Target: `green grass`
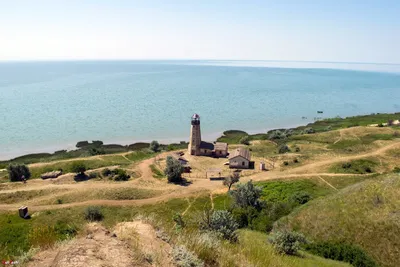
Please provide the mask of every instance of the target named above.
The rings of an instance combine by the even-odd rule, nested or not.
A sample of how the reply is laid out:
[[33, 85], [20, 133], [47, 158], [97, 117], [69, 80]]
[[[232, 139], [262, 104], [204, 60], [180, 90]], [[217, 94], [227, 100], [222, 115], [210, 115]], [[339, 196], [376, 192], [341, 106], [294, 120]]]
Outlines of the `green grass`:
[[65, 194], [61, 196], [55, 196], [54, 198], [46, 200], [39, 203], [43, 205], [50, 204], [59, 204], [59, 201], [64, 204], [67, 203], [71, 203], [79, 201], [83, 201], [99, 199], [112, 200], [127, 200], [144, 199], [154, 197], [162, 193], [159, 191], [155, 190], [124, 187], [126, 188], [120, 188], [98, 189], [93, 189], [88, 192], [83, 193], [78, 191]]
[[390, 175], [367, 180], [363, 182], [343, 189], [338, 193], [312, 201], [298, 209], [293, 213], [287, 217], [282, 219], [276, 224], [276, 228], [287, 227], [303, 233], [313, 240], [323, 242], [341, 242], [356, 245], [360, 247], [371, 256], [382, 266], [400, 266], [400, 258], [398, 257], [400, 250], [400, 226], [399, 222], [400, 216], [400, 181], [397, 175]]
[[153, 174], [153, 177], [156, 178], [162, 179], [160, 178], [165, 178], [165, 174], [154, 164], [152, 164], [149, 166]]
[[38, 190], [22, 191], [18, 191], [10, 193], [0, 193], [0, 203], [10, 204], [12, 203], [16, 203], [24, 201], [28, 201], [34, 199], [34, 198], [43, 196], [48, 195], [54, 193], [64, 192], [68, 190], [66, 189], [47, 189], [43, 190]]
[[277, 154], [277, 145], [272, 142], [266, 141], [260, 141], [260, 143], [254, 144], [253, 144], [249, 147], [253, 156], [258, 157], [265, 157], [275, 155]]
[[379, 164], [376, 160], [370, 159], [357, 159], [359, 160], [354, 160], [335, 164], [329, 168], [329, 171], [335, 173], [342, 173], [357, 174], [361, 174], [374, 173], [376, 168]]
[[152, 157], [156, 156], [156, 153], [151, 153], [143, 151], [134, 151], [134, 152], [127, 154], [126, 157], [127, 158], [132, 161], [136, 161], [135, 162], [151, 158]]
[[223, 135], [217, 139], [217, 142], [224, 142], [230, 144], [238, 144], [240, 143], [240, 139], [244, 137], [245, 136], [249, 136], [249, 140], [263, 140], [267, 139], [268, 135], [263, 133], [255, 134], [252, 135], [247, 133], [243, 131], [237, 130], [229, 130], [224, 132], [223, 131]]
[[281, 202], [288, 201], [291, 196], [299, 192], [306, 192], [313, 198], [326, 195], [332, 192], [333, 189], [324, 184], [322, 184], [316, 180], [306, 179], [300, 180], [291, 180], [287, 181], [285, 180], [281, 180], [261, 182], [254, 183], [262, 188], [262, 199], [268, 202]]

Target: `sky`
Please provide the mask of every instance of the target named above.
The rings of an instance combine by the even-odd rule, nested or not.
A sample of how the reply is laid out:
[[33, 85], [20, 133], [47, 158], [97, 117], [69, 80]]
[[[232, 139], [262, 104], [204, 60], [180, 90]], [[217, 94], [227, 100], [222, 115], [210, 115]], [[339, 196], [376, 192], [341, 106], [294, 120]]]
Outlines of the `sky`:
[[270, 60], [352, 62], [385, 63], [400, 64], [400, 1], [396, 0], [273, 0], [196, 0], [125, 1], [121, 0], [0, 0], [0, 61], [25, 60], [147, 59]]

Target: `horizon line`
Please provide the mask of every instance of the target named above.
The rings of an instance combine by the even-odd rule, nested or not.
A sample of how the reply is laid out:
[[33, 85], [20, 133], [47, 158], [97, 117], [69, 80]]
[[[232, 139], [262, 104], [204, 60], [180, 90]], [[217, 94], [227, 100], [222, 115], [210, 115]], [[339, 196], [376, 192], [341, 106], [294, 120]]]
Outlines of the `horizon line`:
[[26, 62], [24, 63], [35, 62], [93, 62], [98, 61], [96, 62], [123, 61], [178, 61], [176, 62], [183, 61], [206, 61], [214, 62], [218, 61], [241, 62], [281, 62], [304, 63], [314, 63], [337, 64], [352, 64], [357, 65], [355, 64], [374, 65], [394, 65], [392, 66], [400, 65], [400, 63], [374, 62], [367, 62], [345, 61], [325, 61], [327, 60], [322, 61], [304, 60], [284, 60], [262, 59], [143, 59], [137, 58], [135, 59], [20, 59], [0, 60], [0, 63], [7, 63]]

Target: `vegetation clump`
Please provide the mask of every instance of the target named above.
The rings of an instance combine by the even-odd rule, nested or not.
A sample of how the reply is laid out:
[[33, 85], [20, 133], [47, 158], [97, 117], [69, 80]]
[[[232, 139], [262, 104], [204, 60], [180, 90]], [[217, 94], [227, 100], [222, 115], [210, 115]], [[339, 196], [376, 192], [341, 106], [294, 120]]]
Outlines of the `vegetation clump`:
[[124, 169], [118, 168], [111, 170], [107, 168], [106, 168], [102, 170], [102, 174], [104, 177], [108, 177], [110, 180], [119, 181], [126, 181], [130, 179], [130, 177]]
[[7, 169], [8, 171], [8, 175], [11, 182], [20, 181], [22, 181], [24, 176], [25, 179], [29, 179], [31, 177], [31, 173], [28, 167], [24, 164], [10, 164]]
[[154, 140], [150, 143], [150, 147], [149, 145], [150, 150], [154, 152], [158, 152], [160, 149], [160, 143], [159, 145], [158, 141]]
[[204, 231], [211, 231], [216, 233], [223, 238], [232, 242], [237, 241], [237, 235], [236, 231], [239, 226], [230, 212], [226, 210], [205, 210], [202, 219], [200, 223], [200, 229]]
[[356, 267], [376, 267], [378, 266], [373, 259], [366, 254], [363, 250], [356, 246], [351, 245], [343, 243], [327, 242], [319, 242], [315, 243], [306, 244], [304, 248], [309, 252], [313, 254], [334, 260], [347, 262], [351, 264]]
[[289, 147], [285, 144], [281, 144], [283, 145], [280, 145], [278, 149], [278, 153], [281, 154], [287, 153], [291, 151]]
[[302, 244], [306, 244], [308, 242], [307, 241], [303, 235], [299, 233], [287, 231], [286, 230], [281, 232], [280, 231], [273, 233], [268, 239], [268, 240], [274, 247], [277, 251], [279, 253], [289, 255], [296, 255]]
[[182, 182], [182, 178], [181, 176], [183, 172], [183, 167], [179, 161], [171, 156], [168, 156], [166, 159], [166, 167], [164, 171], [167, 177], [169, 182], [174, 183], [178, 183]]
[[244, 184], [238, 184], [237, 188], [235, 191], [231, 191], [231, 195], [233, 199], [234, 205], [234, 206], [242, 208], [253, 207], [259, 207], [260, 203], [259, 199], [261, 195], [262, 189], [259, 187], [254, 185], [252, 181], [250, 179], [250, 181]]
[[84, 174], [87, 169], [85, 163], [82, 161], [77, 161], [73, 162], [73, 163], [71, 167], [71, 170], [76, 173], [81, 175], [85, 175]]
[[100, 208], [101, 207], [94, 206], [90, 206], [86, 208], [84, 214], [86, 220], [91, 221], [101, 221], [104, 217], [104, 216]]
[[195, 254], [190, 251], [184, 246], [176, 246], [172, 251], [172, 256], [176, 265], [179, 267], [202, 267], [204, 266], [204, 262], [198, 258]]
[[248, 135], [245, 135], [247, 136], [243, 136], [240, 140], [239, 142], [240, 144], [249, 145], [250, 143], [250, 139]]

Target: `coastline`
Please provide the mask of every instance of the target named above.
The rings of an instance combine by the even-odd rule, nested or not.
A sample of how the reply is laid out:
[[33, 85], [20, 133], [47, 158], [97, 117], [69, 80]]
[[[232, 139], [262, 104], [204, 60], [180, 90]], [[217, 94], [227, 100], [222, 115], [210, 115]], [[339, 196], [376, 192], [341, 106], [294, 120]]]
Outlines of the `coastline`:
[[[71, 151], [76, 149], [76, 143], [83, 140], [78, 140], [72, 144], [70, 142], [58, 145], [52, 145], [44, 147], [23, 149], [17, 151], [2, 153], [0, 151], [0, 161], [8, 161], [20, 157], [32, 154], [49, 153], [53, 153], [57, 151], [64, 150]], [[189, 128], [188, 131], [188, 135], [184, 137], [161, 138], [159, 139], [142, 139], [120, 138], [111, 138], [102, 140], [105, 145], [109, 145], [113, 144], [118, 145], [125, 146], [137, 143], [149, 143], [154, 140], [157, 140], [160, 144], [164, 144], [166, 145], [183, 141], [187, 142], [189, 135]], [[211, 142], [216, 140], [223, 135], [223, 132], [230, 130], [237, 130], [244, 131], [249, 134], [267, 133], [269, 131], [277, 129], [288, 129], [306, 125], [312, 122], [308, 121], [305, 121], [304, 119], [303, 123], [297, 123], [289, 124], [283, 127], [268, 127], [270, 128], [248, 130], [244, 129], [228, 129], [221, 131], [202, 134], [202, 140]], [[91, 139], [86, 141], [92, 141]]]

